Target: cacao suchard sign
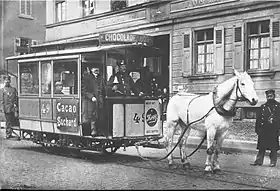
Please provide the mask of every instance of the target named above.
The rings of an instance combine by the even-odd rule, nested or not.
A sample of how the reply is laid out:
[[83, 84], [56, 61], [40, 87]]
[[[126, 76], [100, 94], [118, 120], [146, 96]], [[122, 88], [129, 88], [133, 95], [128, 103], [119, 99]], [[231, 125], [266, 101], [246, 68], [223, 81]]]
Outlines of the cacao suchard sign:
[[56, 118], [57, 128], [61, 130], [62, 131], [73, 132], [77, 132], [78, 130], [78, 100], [70, 99], [56, 99]]
[[141, 43], [149, 45], [152, 45], [153, 43], [153, 38], [150, 36], [145, 35], [141, 35], [125, 33], [104, 33], [99, 35], [99, 41], [102, 43], [107, 42], [107, 43], [111, 42], [128, 43]]

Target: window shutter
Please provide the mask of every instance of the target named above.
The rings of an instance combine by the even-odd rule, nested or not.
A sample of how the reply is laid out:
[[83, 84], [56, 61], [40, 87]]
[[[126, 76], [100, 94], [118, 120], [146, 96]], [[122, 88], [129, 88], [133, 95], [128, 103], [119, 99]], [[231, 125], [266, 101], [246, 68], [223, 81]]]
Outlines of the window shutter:
[[31, 11], [32, 13], [31, 9], [32, 10], [31, 0], [26, 0], [26, 13], [27, 15], [31, 15]]
[[17, 38], [17, 36], [14, 40], [14, 55], [17, 55], [18, 50], [18, 46], [19, 48], [21, 44], [21, 38]]
[[224, 44], [225, 38], [224, 31], [224, 27], [220, 26], [214, 28], [214, 73], [217, 74], [224, 74], [224, 60], [225, 50], [225, 42]]
[[25, 12], [26, 8], [25, 10], [26, 6], [26, 0], [20, 0], [20, 13], [22, 14], [26, 14], [26, 10]]
[[242, 24], [236, 24], [233, 28], [233, 64], [234, 68], [240, 72], [243, 72], [244, 70], [244, 39], [243, 41], [244, 37], [244, 25]]
[[271, 69], [275, 71], [280, 71], [280, 23], [279, 19], [272, 19], [271, 22], [270, 26], [271, 40], [272, 38], [270, 52], [272, 56], [270, 57]]
[[192, 75], [192, 46], [192, 31], [190, 30], [188, 31], [183, 33], [183, 55], [182, 62], [183, 76], [186, 77]]

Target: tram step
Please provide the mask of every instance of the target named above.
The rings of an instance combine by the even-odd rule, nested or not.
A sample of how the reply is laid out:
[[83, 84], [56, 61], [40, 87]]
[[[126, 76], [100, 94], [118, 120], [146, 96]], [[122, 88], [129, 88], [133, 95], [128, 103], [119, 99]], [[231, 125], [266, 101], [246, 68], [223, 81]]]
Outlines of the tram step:
[[94, 136], [96, 137], [90, 136], [84, 136], [85, 138], [98, 139], [108, 139], [104, 136]]

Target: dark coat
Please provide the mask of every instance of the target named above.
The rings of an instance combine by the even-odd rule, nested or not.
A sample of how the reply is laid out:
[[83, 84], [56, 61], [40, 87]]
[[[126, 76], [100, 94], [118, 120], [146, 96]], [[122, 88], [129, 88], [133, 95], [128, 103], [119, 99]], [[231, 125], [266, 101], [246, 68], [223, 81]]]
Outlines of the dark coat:
[[[257, 113], [256, 120], [255, 131], [258, 135], [258, 138], [257, 149], [273, 150], [274, 149], [279, 150], [279, 143], [278, 134], [280, 126], [280, 103], [273, 99], [272, 103], [270, 103], [266, 102], [265, 104], [261, 105], [259, 110]], [[273, 116], [273, 122], [269, 123], [268, 119], [272, 114]]]
[[17, 91], [14, 87], [8, 86], [10, 87], [7, 87], [6, 86], [2, 88], [0, 92], [0, 98], [1, 110], [5, 113], [11, 113], [15, 111], [15, 106], [18, 107], [18, 96]]
[[[82, 81], [82, 121], [83, 123], [87, 123], [98, 118], [98, 110], [104, 106], [104, 99], [106, 95], [105, 84], [104, 80], [99, 75], [96, 79], [92, 74], [85, 74]], [[97, 103], [92, 101], [93, 96], [97, 99]]]
[[119, 95], [112, 92], [112, 87], [116, 84], [113, 84], [115, 76], [117, 77], [118, 82], [117, 87], [118, 85], [118, 91], [119, 91], [123, 94], [118, 94], [121, 95], [127, 95], [127, 96], [131, 95], [131, 91], [136, 95], [138, 96], [139, 95], [139, 91], [131, 76], [130, 76], [126, 73], [120, 73], [120, 72], [111, 76], [108, 82], [108, 90], [110, 90], [110, 94], [113, 95]]

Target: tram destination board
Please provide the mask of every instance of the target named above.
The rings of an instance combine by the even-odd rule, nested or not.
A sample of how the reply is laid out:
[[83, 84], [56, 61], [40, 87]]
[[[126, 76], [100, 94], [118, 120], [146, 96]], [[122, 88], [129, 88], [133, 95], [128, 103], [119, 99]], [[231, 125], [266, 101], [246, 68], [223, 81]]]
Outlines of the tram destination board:
[[78, 130], [78, 100], [72, 99], [56, 99], [56, 118], [57, 128], [62, 131], [69, 132], [78, 132], [79, 128]]

